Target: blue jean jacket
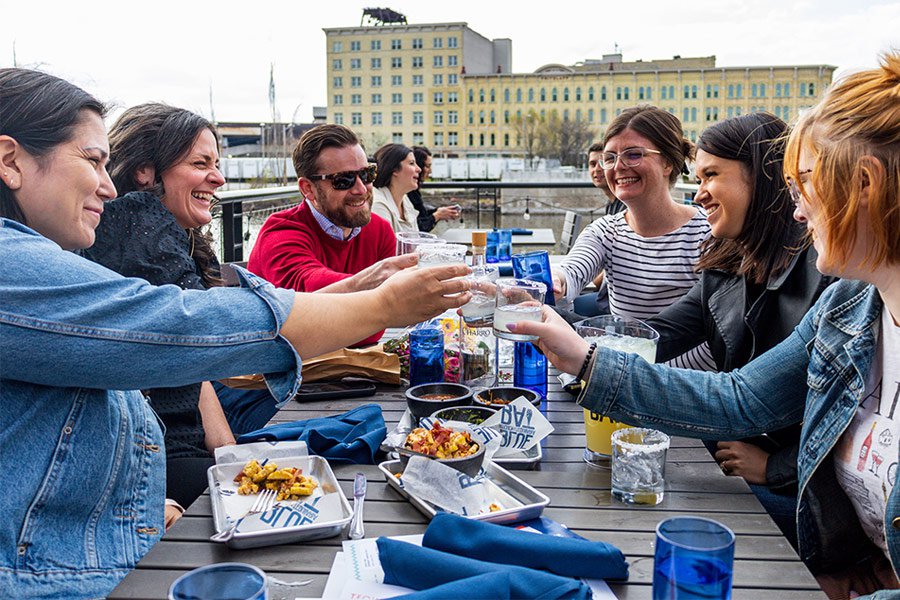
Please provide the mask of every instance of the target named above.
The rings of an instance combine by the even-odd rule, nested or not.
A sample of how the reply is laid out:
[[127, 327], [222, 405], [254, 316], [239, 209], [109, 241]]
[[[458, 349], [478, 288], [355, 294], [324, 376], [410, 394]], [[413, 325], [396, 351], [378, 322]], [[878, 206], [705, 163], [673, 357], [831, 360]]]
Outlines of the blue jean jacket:
[[[737, 371], [729, 373], [709, 373], [674, 369], [648, 364], [636, 356], [599, 347], [588, 385], [579, 401], [584, 407], [621, 421], [657, 428], [673, 434], [706, 439], [735, 439], [763, 433], [802, 420], [803, 424], [798, 462], [798, 539], [800, 556], [813, 573], [830, 573], [856, 564], [882, 553], [865, 535], [849, 499], [837, 483], [832, 460], [832, 449], [852, 420], [864, 393], [866, 376], [875, 354], [883, 302], [875, 288], [860, 282], [840, 281], [827, 290], [786, 340]], [[885, 525], [890, 560], [896, 574], [900, 556], [900, 535], [892, 523], [900, 514], [900, 486], [895, 486], [886, 506]]]
[[5, 596], [33, 598], [93, 598], [107, 595], [162, 535], [165, 480], [165, 454], [159, 422], [140, 392], [127, 390], [177, 385], [247, 373], [265, 373], [272, 394], [283, 402], [294, 396], [300, 383], [300, 358], [278, 332], [292, 306], [294, 292], [276, 288], [243, 271], [243, 289], [184, 291], [174, 285], [154, 287], [139, 279], [128, 279], [66, 251], [23, 225], [0, 218], [0, 438], [0, 469], [6, 482], [0, 493], [0, 588]]

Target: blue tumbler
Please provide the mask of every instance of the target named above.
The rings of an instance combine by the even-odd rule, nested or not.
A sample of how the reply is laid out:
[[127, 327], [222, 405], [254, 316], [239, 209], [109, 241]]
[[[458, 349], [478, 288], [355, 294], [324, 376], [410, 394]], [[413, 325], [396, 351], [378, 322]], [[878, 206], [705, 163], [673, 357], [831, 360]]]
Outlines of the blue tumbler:
[[552, 306], [555, 305], [555, 299], [553, 291], [553, 281], [548, 252], [543, 250], [513, 254], [511, 258], [514, 277], [518, 279], [525, 279], [544, 283], [547, 287], [547, 292], [544, 299], [544, 303]]
[[530, 342], [515, 342], [513, 380], [515, 386], [529, 389], [537, 393], [544, 399], [547, 395], [547, 388], [548, 366], [546, 357], [538, 351], [537, 347]]
[[512, 251], [512, 231], [509, 229], [502, 229], [498, 231], [499, 236], [498, 253], [498, 257], [499, 261], [506, 261], [510, 260]]
[[485, 259], [487, 263], [495, 263], [499, 262], [499, 250], [500, 232], [495, 229], [494, 230], [487, 232], [487, 243], [485, 253]]
[[410, 385], [414, 386], [427, 383], [444, 382], [444, 338], [442, 328], [431, 322], [422, 324], [411, 330], [409, 334], [410, 368]]

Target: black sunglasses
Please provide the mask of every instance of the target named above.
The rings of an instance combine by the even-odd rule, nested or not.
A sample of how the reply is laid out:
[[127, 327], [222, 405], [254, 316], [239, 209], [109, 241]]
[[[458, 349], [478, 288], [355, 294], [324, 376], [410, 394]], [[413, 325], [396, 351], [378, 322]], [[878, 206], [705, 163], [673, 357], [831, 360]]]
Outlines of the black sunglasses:
[[353, 187], [356, 183], [357, 176], [365, 185], [373, 183], [377, 175], [377, 164], [369, 164], [368, 166], [357, 171], [347, 171], [324, 175], [312, 175], [307, 178], [311, 180], [331, 180], [333, 188], [338, 191], [347, 190]]

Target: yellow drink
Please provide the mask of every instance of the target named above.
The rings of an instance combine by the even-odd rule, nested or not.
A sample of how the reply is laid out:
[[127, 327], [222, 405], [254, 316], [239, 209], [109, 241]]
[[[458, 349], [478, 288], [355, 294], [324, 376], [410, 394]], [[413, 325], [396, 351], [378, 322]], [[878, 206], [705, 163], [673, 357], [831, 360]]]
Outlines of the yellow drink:
[[630, 426], [616, 422], [597, 413], [584, 409], [584, 414], [585, 428], [587, 443], [587, 448], [591, 453], [601, 455], [606, 458], [610, 457], [612, 452], [611, 443], [611, 436], [614, 431]]

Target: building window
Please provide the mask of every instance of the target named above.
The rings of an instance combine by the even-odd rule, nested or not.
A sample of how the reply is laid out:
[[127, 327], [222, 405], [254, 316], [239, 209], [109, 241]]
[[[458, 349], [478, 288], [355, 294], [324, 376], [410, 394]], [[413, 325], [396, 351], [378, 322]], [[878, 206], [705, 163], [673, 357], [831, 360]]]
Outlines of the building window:
[[558, 98], [557, 94], [557, 90], [556, 88], [552, 88], [551, 93], [551, 101], [556, 103]]
[[785, 83], [783, 89], [783, 93], [784, 97], [790, 97], [790, 83]]
[[422, 68], [423, 66], [423, 57], [419, 56], [417, 56], [412, 58], [412, 67], [415, 68]]
[[510, 113], [507, 109], [505, 112], [504, 110], [504, 124], [509, 124], [510, 122]]
[[448, 97], [447, 102], [450, 103], [458, 103], [458, 92], [448, 92]]
[[343, 113], [335, 113], [334, 116], [334, 123], [337, 124], [343, 124], [344, 120], [343, 119]]
[[420, 92], [414, 92], [412, 96], [412, 100], [413, 104], [422, 104], [424, 101], [424, 94]]
[[742, 99], [742, 84], [737, 84], [736, 87], [736, 98], [740, 99], [741, 97]]
[[433, 134], [434, 143], [433, 145], [438, 147], [443, 146], [444, 142], [443, 141], [443, 137], [444, 137], [442, 132], [437, 132]]
[[495, 133], [491, 133], [490, 136], [490, 144], [491, 146], [495, 146], [496, 145], [496, 141]]
[[641, 100], [645, 99], [645, 90], [644, 86], [639, 86], [638, 91], [638, 99]]
[[575, 100], [577, 101], [581, 101], [582, 99], [582, 92], [580, 87], [577, 87], [575, 93]]
[[435, 74], [433, 77], [433, 85], [436, 86], [442, 86], [443, 84], [443, 75], [441, 74]]
[[696, 123], [697, 119], [697, 108], [695, 108], [697, 107], [691, 108], [691, 121]]
[[422, 38], [414, 38], [412, 41], [412, 48], [415, 49], [422, 49], [423, 47], [423, 42]]
[[371, 61], [371, 68], [374, 69], [380, 69], [381, 67], [381, 58], [372, 58]]
[[480, 134], [479, 135], [479, 145], [483, 147], [485, 144], [485, 135], [486, 134], [482, 133]]
[[565, 109], [563, 113], [563, 120], [565, 121], [569, 121], [569, 110], [567, 109]]
[[505, 104], [510, 102], [511, 94], [509, 88], [505, 88], [504, 91], [504, 100]]
[[447, 58], [447, 66], [450, 67], [454, 67], [458, 66], [458, 56], [456, 55], [448, 55]]
[[602, 101], [606, 101], [607, 99], [607, 91], [605, 86], [602, 86], [600, 96], [601, 96], [600, 100]]
[[581, 109], [576, 109], [575, 118], [576, 122], [580, 122], [582, 119], [582, 113]]
[[415, 86], [422, 86], [423, 84], [423, 79], [424, 81], [423, 75], [413, 75], [412, 78], [412, 85]]
[[751, 88], [751, 98], [757, 98], [758, 96], [758, 86], [755, 82]]
[[394, 50], [401, 50], [402, 48], [402, 40], [398, 39], [392, 39], [391, 42], [391, 49]]
[[691, 88], [691, 98], [696, 100], [698, 91], [698, 86], [694, 84]]
[[447, 80], [448, 78], [448, 85], [457, 85], [458, 83], [458, 75], [456, 74], [449, 74]]
[[402, 86], [402, 76], [398, 75], [394, 75], [392, 76], [391, 77], [391, 85], [394, 86]]
[[436, 104], [443, 104], [443, 93], [441, 92], [435, 92], [433, 95], [433, 103]]
[[392, 111], [392, 125], [402, 125], [402, 112], [398, 111], [394, 111], [393, 113]]
[[[776, 83], [775, 86], [775, 97], [779, 97], [779, 99], [782, 95], [782, 84], [780, 83]], [[776, 111], [780, 113], [779, 109], [778, 111], [776, 106]], [[780, 117], [777, 113], [776, 116]]]
[[602, 125], [603, 124], [607, 123], [608, 119], [607, 109], [605, 108], [601, 108], [600, 113], [600, 117]]
[[443, 47], [443, 38], [439, 37], [435, 37], [434, 39], [433, 37], [433, 48], [438, 49]]
[[485, 112], [486, 111], [483, 110], [479, 111], [479, 124], [485, 124]]
[[[456, 132], [449, 132], [448, 135], [448, 146], [457, 146], [458, 144], [458, 133]], [[455, 38], [450, 38], [453, 39]]]
[[588, 110], [588, 122], [593, 122], [595, 117], [594, 110], [595, 109], [591, 108], [589, 109]]
[[362, 113], [358, 112], [354, 112], [352, 113], [351, 114], [351, 124], [354, 125], [362, 125]]
[[470, 133], [468, 137], [468, 142], [470, 147], [473, 146], [474, 146], [474, 135]]
[[351, 77], [351, 87], [355, 88], [360, 87], [361, 87], [361, 80], [362, 78], [358, 76], [353, 76], [355, 77]]
[[588, 101], [593, 102], [595, 98], [594, 92], [594, 88], [592, 86], [588, 88]]
[[425, 114], [421, 111], [414, 111], [413, 114], [413, 124], [415, 125], [419, 125], [423, 124], [424, 120], [423, 114]]
[[392, 105], [393, 104], [402, 104], [402, 93], [392, 93], [391, 98]]
[[413, 135], [413, 144], [416, 145], [423, 145], [424, 143], [424, 134], [421, 132], [414, 132]]
[[334, 59], [333, 62], [333, 70], [342, 70], [342, 60], [340, 59]]
[[403, 134], [401, 133], [396, 132], [392, 133], [392, 143], [398, 144], [402, 144], [403, 142]]
[[473, 114], [474, 115], [473, 111], [470, 110], [468, 113], [468, 124], [473, 124], [474, 120]]
[[495, 124], [496, 122], [495, 116], [495, 112], [496, 111], [492, 110], [490, 112], [490, 124]]
[[443, 125], [443, 111], [434, 111], [433, 114], [433, 124], [436, 125]]
[[802, 97], [806, 97], [807, 95], [807, 84], [805, 83], [800, 83], [799, 86], [799, 96]]
[[361, 94], [352, 94], [351, 97], [351, 104], [356, 105], [360, 105], [361, 103]]
[[516, 93], [516, 102], [521, 104], [522, 100], [522, 90], [521, 88], [517, 88]]
[[687, 107], [683, 108], [682, 122], [688, 122], [689, 120], [689, 110]]
[[474, 89], [470, 88], [468, 91], [468, 102], [473, 104], [474, 100]]
[[340, 41], [334, 41], [332, 47], [332, 51], [336, 53], [341, 52], [342, 52], [343, 46], [342, 42]]
[[350, 44], [350, 51], [358, 51], [361, 49], [361, 45], [360, 41], [356, 40], [358, 41], [351, 41]]
[[485, 101], [485, 92], [483, 88], [479, 90], [479, 101], [480, 103], [484, 103]]
[[706, 98], [712, 98], [712, 85], [707, 83], [706, 88]]
[[341, 88], [342, 86], [342, 77], [334, 77], [333, 80], [333, 87], [337, 88]]
[[542, 102], [546, 102], [546, 92], [545, 88], [541, 88], [540, 93], [540, 101]]
[[391, 67], [394, 68], [401, 68], [402, 66], [402, 57], [392, 57], [391, 60]]
[[361, 68], [361, 59], [357, 58], [352, 58], [350, 61], [350, 68], [354, 70], [357, 70]]
[[510, 138], [509, 133], [505, 133], [504, 136], [504, 146], [509, 147], [510, 143]]
[[381, 104], [382, 100], [382, 96], [380, 93], [376, 93], [371, 95], [371, 103], [374, 104]]
[[371, 79], [371, 87], [381, 87], [382, 83], [382, 77], [380, 76], [372, 76]]
[[340, 94], [335, 94], [333, 97], [333, 104], [338, 105], [342, 105], [343, 103], [343, 96]]
[[728, 88], [727, 97], [729, 98], [733, 98], [734, 96], [734, 86], [733, 84], [729, 84], [727, 90]]
[[683, 95], [684, 99], [689, 99], [690, 97], [690, 89], [689, 85], [684, 85], [683, 91]]
[[448, 37], [448, 45], [447, 43], [448, 48], [458, 48], [458, 38], [456, 37]]
[[534, 90], [533, 88], [529, 88], [528, 93], [528, 102], [533, 104], [534, 100]]
[[495, 90], [492, 88], [491, 87], [489, 94], [490, 92], [490, 102], [493, 103], [495, 102]]
[[441, 55], [437, 55], [433, 56], [433, 66], [434, 68], [438, 68], [443, 67], [443, 56]]
[[381, 41], [379, 40], [371, 40], [370, 46], [370, 50], [375, 51], [381, 50]]
[[760, 87], [760, 98], [765, 98], [766, 96], [766, 84], [761, 82]]
[[448, 124], [449, 124], [453, 125], [458, 124], [458, 111], [452, 110], [448, 112]]

